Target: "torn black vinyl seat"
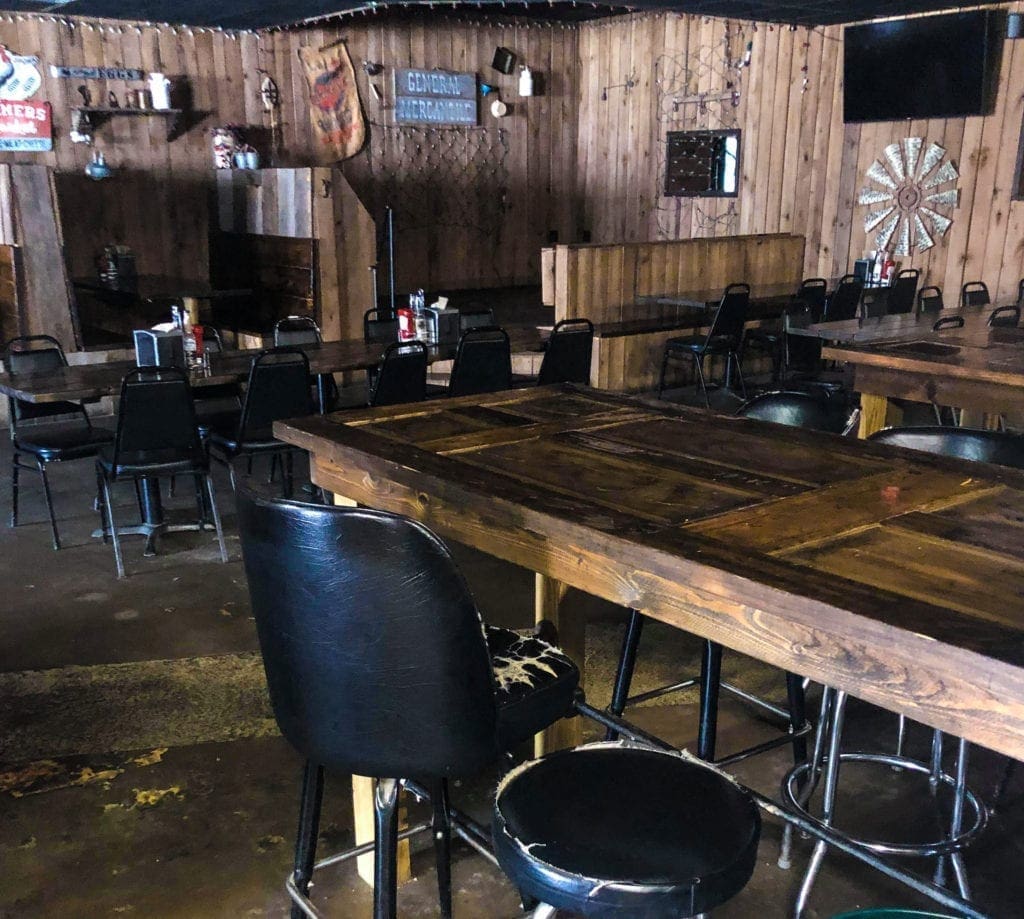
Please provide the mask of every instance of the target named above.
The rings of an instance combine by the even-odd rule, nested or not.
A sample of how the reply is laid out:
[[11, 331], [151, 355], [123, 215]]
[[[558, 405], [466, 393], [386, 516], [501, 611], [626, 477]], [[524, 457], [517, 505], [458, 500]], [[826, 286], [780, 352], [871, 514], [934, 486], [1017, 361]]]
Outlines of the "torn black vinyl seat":
[[[401, 789], [424, 789], [432, 805], [432, 824], [442, 917], [451, 917], [450, 833], [466, 822], [448, 803], [447, 779], [477, 774], [513, 746], [573, 712], [580, 672], [563, 653], [543, 640], [485, 626], [469, 589], [445, 544], [422, 524], [400, 515], [371, 510], [265, 499], [244, 488], [238, 488], [238, 518], [245, 568], [272, 706], [282, 734], [306, 760], [294, 868], [286, 886], [293, 901], [292, 919], [306, 917], [309, 885], [314, 868], [325, 770], [374, 778], [375, 852], [374, 915], [380, 919], [396, 916], [398, 805]], [[478, 847], [487, 837], [486, 830], [474, 831]]]
[[748, 793], [717, 772], [682, 755], [624, 743], [597, 743], [548, 755], [515, 768], [499, 785], [494, 806], [492, 833], [498, 863], [522, 893], [554, 909], [570, 910], [590, 919], [641, 917], [645, 919], [679, 919], [705, 913], [730, 899], [748, 883], [756, 862], [761, 826], [759, 810]]

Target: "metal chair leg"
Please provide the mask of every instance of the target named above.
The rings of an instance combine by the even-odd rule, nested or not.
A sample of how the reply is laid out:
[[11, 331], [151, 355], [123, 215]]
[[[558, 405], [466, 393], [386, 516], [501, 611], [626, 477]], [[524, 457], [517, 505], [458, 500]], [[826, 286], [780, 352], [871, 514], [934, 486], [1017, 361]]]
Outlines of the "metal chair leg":
[[[644, 624], [644, 617], [637, 609], [630, 609], [630, 616], [621, 650], [609, 711], [617, 716], [621, 716], [627, 704], [632, 679], [634, 672], [637, 654]], [[606, 733], [606, 740], [616, 740], [619, 734], [610, 727]]]
[[[293, 879], [300, 893], [307, 896], [315, 860], [324, 782], [324, 769], [312, 761], [307, 760], [304, 767], [295, 852]], [[305, 919], [306, 915], [298, 905], [293, 903], [291, 907], [290, 919]]]
[[373, 919], [397, 919], [397, 846], [399, 782], [395, 779], [376, 779], [374, 796], [375, 824], [374, 899]]
[[794, 764], [806, 763], [807, 755], [807, 744], [805, 736], [796, 736], [797, 732], [803, 728], [806, 722], [806, 707], [804, 687], [802, 678], [795, 674], [787, 672], [786, 676], [788, 705], [790, 717], [790, 727], [794, 734], [793, 743]]
[[41, 459], [37, 459], [37, 466], [41, 477], [46, 505], [51, 528], [53, 546], [55, 550], [60, 550], [60, 543], [50, 488], [46, 469], [46, 465]]
[[227, 563], [229, 559], [224, 538], [221, 520], [216, 502], [212, 476], [207, 472], [204, 476], [209, 504], [218, 540], [222, 562]]
[[110, 484], [104, 476], [102, 482], [103, 494], [114, 552], [118, 579], [125, 578], [125, 572], [117, 529], [113, 511], [113, 504], [110, 491]]
[[[965, 739], [959, 738], [957, 752], [954, 799], [951, 817], [949, 838], [952, 839], [959, 835], [962, 829], [965, 801], [967, 789], [966, 779], [969, 753], [969, 744]], [[962, 852], [956, 851], [949, 856], [959, 893], [964, 900], [971, 900], [971, 894]]]
[[20, 467], [18, 461], [18, 455], [16, 451], [12, 457], [11, 498], [11, 510], [10, 525], [12, 528], [18, 526], [19, 473]]
[[[826, 826], [832, 826], [840, 763], [840, 750], [845, 707], [847, 696], [845, 691], [836, 690], [829, 728], [828, 751], [824, 777], [825, 781], [822, 808], [822, 823]], [[795, 917], [801, 917], [828, 847], [823, 840], [819, 840], [816, 844], [798, 894], [795, 909]]]
[[700, 679], [700, 703], [698, 741], [698, 757], [709, 762], [714, 761], [715, 757], [718, 706], [721, 681], [722, 646], [710, 641], [705, 641], [703, 650]]
[[97, 465], [96, 473], [97, 485], [96, 506], [100, 516], [100, 530], [103, 543], [106, 544], [109, 540], [109, 531], [105, 507], [106, 507], [103, 495], [103, 476], [101, 471]]
[[451, 840], [450, 816], [447, 779], [440, 779], [431, 790], [431, 796], [433, 812], [432, 821], [441, 919], [452, 919], [452, 892], [450, 847]]
[[699, 382], [699, 390], [703, 393], [706, 405], [706, 408], [710, 409], [710, 401], [702, 365], [703, 355], [693, 354], [696, 370], [696, 375]]
[[740, 385], [740, 389], [743, 399], [747, 399], [747, 392], [741, 366], [741, 361], [738, 352], [731, 352], [729, 356], [733, 359]]

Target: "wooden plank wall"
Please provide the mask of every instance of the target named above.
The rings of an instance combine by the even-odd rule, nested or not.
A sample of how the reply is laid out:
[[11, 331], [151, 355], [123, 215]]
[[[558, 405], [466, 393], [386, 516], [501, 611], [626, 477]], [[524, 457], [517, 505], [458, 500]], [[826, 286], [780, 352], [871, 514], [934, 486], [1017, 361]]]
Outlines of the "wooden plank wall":
[[[315, 155], [309, 120], [308, 93], [296, 52], [304, 45], [322, 46], [344, 38], [352, 58], [369, 130], [368, 143], [361, 153], [341, 165], [345, 175], [382, 225], [384, 204], [396, 206], [397, 288], [404, 293], [422, 286], [431, 291], [540, 282], [540, 249], [554, 232], [563, 243], [574, 239], [577, 102], [577, 26], [536, 22], [510, 16], [498, 21], [432, 12], [353, 19], [316, 28], [272, 33], [263, 38], [264, 64], [281, 87], [284, 100], [282, 108], [283, 164], [309, 163]], [[480, 127], [421, 133], [391, 126], [393, 68], [440, 68], [479, 73], [479, 80], [497, 87], [512, 113], [497, 120], [488, 111], [494, 95], [481, 99]], [[529, 99], [517, 96], [518, 71], [505, 76], [490, 67], [496, 46], [508, 47], [534, 71], [539, 93]], [[365, 59], [385, 66], [382, 74], [370, 79], [360, 65]], [[442, 224], [431, 213], [456, 211], [454, 221]], [[383, 104], [371, 93], [370, 81], [382, 92]]]
[[[255, 34], [166, 28], [123, 22], [2, 14], [0, 18], [0, 42], [17, 53], [39, 55], [43, 86], [35, 99], [52, 103], [55, 141], [52, 153], [0, 153], [0, 163], [37, 163], [55, 169], [71, 274], [92, 274], [95, 257], [108, 242], [129, 245], [136, 253], [139, 272], [205, 277], [208, 265], [208, 196], [213, 174], [209, 127], [227, 123], [264, 126], [264, 117], [258, 96], [258, 39]], [[75, 87], [86, 84], [96, 104], [106, 104], [107, 92], [114, 91], [123, 104], [124, 91], [134, 86], [119, 81], [65, 80], [50, 77], [50, 64], [136, 67], [146, 71], [161, 71], [190, 87], [194, 109], [208, 114], [182, 136], [168, 144], [166, 119], [159, 117], [114, 117], [95, 131], [95, 143], [118, 173], [114, 179], [97, 183], [83, 176], [93, 148], [69, 142], [70, 108], [81, 102]]]
[[660, 315], [657, 304], [637, 305], [637, 297], [724, 288], [729, 282], [744, 281], [755, 287], [759, 285], [789, 284], [795, 289], [799, 282], [804, 253], [804, 238], [787, 234], [776, 234], [638, 243], [555, 246], [554, 300], [556, 320], [584, 316], [597, 323], [656, 318]]
[[[862, 230], [866, 208], [854, 204], [866, 170], [888, 144], [915, 135], [942, 144], [959, 169], [961, 198], [950, 232], [932, 250], [902, 259], [902, 266], [922, 269], [922, 284], [939, 284], [953, 300], [964, 280], [984, 279], [998, 300], [1016, 300], [1018, 280], [1024, 276], [1024, 202], [1010, 201], [1024, 109], [1024, 43], [1009, 40], [1004, 45], [997, 104], [991, 116], [844, 126], [842, 122], [842, 28], [836, 27], [796, 30], [675, 14], [639, 14], [582, 25], [579, 33], [580, 83], [578, 166], [581, 228], [597, 243], [730, 235], [737, 233], [795, 233], [807, 237], [803, 274], [828, 277], [840, 274], [875, 245]], [[659, 196], [659, 167], [666, 129], [728, 127], [733, 119], [742, 132], [740, 195], [734, 199], [670, 199]], [[715, 95], [731, 80], [739, 90], [739, 106], [709, 104], [685, 126], [686, 102], [673, 108], [671, 90], [682, 85], [674, 76], [681, 62], [691, 69], [691, 81], [678, 96]], [[740, 66], [747, 41], [752, 42], [750, 67]], [[636, 85], [630, 89], [612, 88], [632, 78]], [[1020, 2], [1002, 6], [1012, 11], [1024, 11]]]

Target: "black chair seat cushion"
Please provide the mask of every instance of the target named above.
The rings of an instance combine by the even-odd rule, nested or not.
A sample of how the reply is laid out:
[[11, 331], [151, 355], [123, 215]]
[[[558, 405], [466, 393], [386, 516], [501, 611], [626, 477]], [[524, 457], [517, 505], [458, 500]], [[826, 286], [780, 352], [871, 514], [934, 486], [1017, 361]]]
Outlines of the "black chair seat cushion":
[[177, 450], [122, 451], [115, 470], [113, 459], [114, 445], [106, 445], [99, 450], [97, 461], [100, 468], [109, 479], [125, 476], [152, 476], [180, 474], [205, 471], [205, 465], [197, 460], [181, 458], [181, 452]]
[[579, 671], [574, 662], [558, 648], [532, 635], [495, 627], [486, 626], [486, 636], [497, 686], [498, 738], [500, 749], [508, 749], [539, 732], [561, 717], [570, 713], [575, 692], [579, 683]]
[[218, 448], [226, 454], [233, 455], [242, 452], [265, 452], [280, 451], [286, 449], [287, 445], [280, 441], [275, 439], [270, 428], [263, 430], [251, 430], [245, 440], [239, 440], [237, 423], [233, 425], [228, 424], [221, 426], [200, 426], [201, 434], [205, 428], [210, 445]]
[[761, 824], [759, 810], [746, 792], [711, 770], [681, 756], [621, 743], [600, 743], [552, 754], [516, 768], [503, 780], [496, 794], [492, 829], [496, 855], [501, 866], [520, 891], [556, 908], [573, 910], [587, 917], [644, 917], [648, 919], [677, 919], [710, 910], [731, 898], [745, 886], [755, 867]]
[[735, 350], [738, 346], [736, 339], [730, 335], [723, 335], [710, 338], [701, 337], [679, 338], [668, 339], [665, 344], [666, 350], [671, 353], [676, 352], [687, 354], [698, 355], [708, 353], [724, 353]]
[[20, 452], [29, 453], [46, 462], [56, 462], [87, 457], [96, 455], [101, 447], [112, 442], [114, 437], [113, 432], [101, 427], [90, 427], [83, 423], [70, 423], [66, 424], [24, 424], [18, 427], [15, 438], [15, 449]]

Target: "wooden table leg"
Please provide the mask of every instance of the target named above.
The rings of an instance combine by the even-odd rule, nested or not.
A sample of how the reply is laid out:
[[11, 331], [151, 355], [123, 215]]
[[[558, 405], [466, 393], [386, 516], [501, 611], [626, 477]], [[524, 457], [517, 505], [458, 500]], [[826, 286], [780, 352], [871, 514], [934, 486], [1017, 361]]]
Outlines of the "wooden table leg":
[[[375, 832], [374, 809], [374, 778], [352, 775], [352, 789], [355, 844], [359, 845], [374, 840]], [[405, 883], [411, 878], [410, 847], [408, 840], [400, 840], [398, 844], [397, 859], [397, 875], [399, 884]], [[372, 887], [374, 879], [374, 854], [357, 856], [357, 870], [360, 877]], [[359, 505], [356, 502], [344, 496], [334, 494], [334, 505], [354, 507]], [[405, 828], [407, 824], [405, 808], [399, 810], [399, 829]]]
[[[566, 584], [538, 573], [535, 576], [535, 621], [547, 620], [553, 623], [558, 630], [560, 647], [577, 665], [581, 673], [581, 686], [583, 682], [585, 655], [585, 623], [581, 610], [567, 611], [566, 601], [569, 591]], [[578, 745], [582, 738], [582, 727], [580, 717], [559, 720], [545, 731], [535, 736], [534, 751], [536, 757], [555, 750]]]
[[968, 428], [998, 431], [1000, 426], [1001, 416], [999, 413], [988, 413], [978, 409], [973, 409], [963, 408], [960, 414], [959, 427]]
[[903, 415], [902, 410], [897, 406], [889, 402], [888, 398], [884, 396], [866, 393], [861, 393], [861, 412], [858, 435], [863, 440], [884, 427], [900, 425]]

